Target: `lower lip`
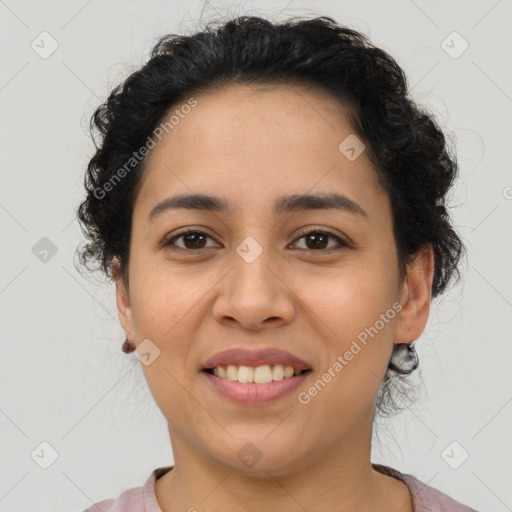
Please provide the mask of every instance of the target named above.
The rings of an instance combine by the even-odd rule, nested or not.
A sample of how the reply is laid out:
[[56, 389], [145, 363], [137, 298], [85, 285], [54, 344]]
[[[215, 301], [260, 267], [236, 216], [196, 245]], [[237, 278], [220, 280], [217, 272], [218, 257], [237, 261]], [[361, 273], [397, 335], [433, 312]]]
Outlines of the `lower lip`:
[[236, 402], [247, 405], [267, 404], [287, 395], [291, 393], [299, 387], [310, 374], [312, 370], [308, 370], [295, 377], [285, 378], [281, 380], [263, 384], [247, 383], [242, 383], [218, 377], [206, 371], [202, 372], [216, 391], [222, 395]]

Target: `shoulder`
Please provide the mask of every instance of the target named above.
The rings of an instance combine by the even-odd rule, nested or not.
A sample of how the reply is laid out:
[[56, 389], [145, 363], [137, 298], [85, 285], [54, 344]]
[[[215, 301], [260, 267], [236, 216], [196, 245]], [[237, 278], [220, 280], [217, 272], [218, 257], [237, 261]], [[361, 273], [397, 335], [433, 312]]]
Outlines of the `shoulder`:
[[372, 464], [374, 469], [383, 473], [397, 478], [405, 483], [408, 487], [412, 497], [414, 512], [479, 512], [474, 509], [462, 503], [455, 500], [439, 490], [424, 483], [412, 475], [408, 474], [404, 474], [393, 468], [377, 464]]
[[145, 512], [143, 494], [143, 486], [128, 489], [123, 492], [116, 498], [106, 499], [95, 503], [82, 512], [97, 512], [100, 510], [103, 512], [126, 512], [130, 511], [137, 512]]
[[156, 499], [155, 492], [155, 482], [157, 478], [171, 469], [171, 467], [162, 467], [153, 470], [143, 485], [125, 490], [116, 498], [106, 499], [93, 504], [81, 512], [97, 512], [100, 510], [103, 512], [162, 512]]

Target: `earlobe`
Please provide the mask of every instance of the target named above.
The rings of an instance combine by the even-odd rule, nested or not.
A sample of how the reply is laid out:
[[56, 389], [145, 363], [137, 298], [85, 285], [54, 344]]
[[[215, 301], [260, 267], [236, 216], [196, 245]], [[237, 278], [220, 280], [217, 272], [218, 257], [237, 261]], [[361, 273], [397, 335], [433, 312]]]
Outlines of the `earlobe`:
[[408, 343], [419, 338], [424, 330], [428, 320], [430, 308], [432, 285], [434, 274], [434, 253], [431, 244], [428, 244], [423, 247], [414, 255], [411, 263], [407, 268], [407, 273], [403, 283], [400, 300], [401, 300], [402, 308], [397, 318], [397, 325], [395, 333], [395, 343]]

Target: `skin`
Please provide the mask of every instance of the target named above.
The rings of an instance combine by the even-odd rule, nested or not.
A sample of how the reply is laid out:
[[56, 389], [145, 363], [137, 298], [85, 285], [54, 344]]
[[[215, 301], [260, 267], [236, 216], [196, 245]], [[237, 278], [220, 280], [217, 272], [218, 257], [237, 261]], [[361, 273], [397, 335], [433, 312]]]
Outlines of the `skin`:
[[[429, 245], [419, 250], [404, 279], [399, 273], [389, 198], [378, 183], [376, 174], [365, 152], [350, 162], [337, 147], [353, 131], [340, 101], [323, 92], [302, 87], [279, 86], [263, 88], [236, 85], [195, 96], [197, 104], [150, 152], [141, 188], [134, 205], [128, 284], [116, 279], [117, 308], [123, 328], [137, 344], [148, 337], [161, 352], [151, 364], [142, 366], [150, 391], [168, 423], [176, 467], [156, 482], [156, 497], [163, 511], [323, 511], [413, 511], [407, 485], [372, 469], [369, 455], [375, 400], [395, 343], [405, 343], [417, 339], [425, 328], [429, 313], [433, 272], [433, 251]], [[199, 371], [203, 361], [220, 351], [236, 347], [277, 347], [302, 357], [314, 369], [299, 391], [307, 390], [351, 345], [361, 331], [375, 323], [396, 302], [403, 307], [306, 406], [298, 402], [296, 392], [265, 406], [241, 406], [217, 394]], [[273, 211], [274, 199], [282, 194], [334, 192], [345, 194], [367, 211], [368, 218], [337, 210], [308, 210], [276, 216]], [[151, 222], [148, 212], [165, 197], [191, 192], [222, 196], [230, 203], [230, 213], [184, 210], [167, 211]], [[333, 237], [320, 248], [340, 247], [328, 255], [300, 233], [306, 227], [331, 232], [353, 245], [344, 248]], [[175, 241], [176, 250], [158, 244], [184, 226], [209, 234], [201, 249], [183, 237]], [[235, 250], [248, 235], [257, 240], [264, 252], [249, 265]], [[250, 441], [262, 455], [260, 461], [248, 468], [237, 459], [237, 452]], [[179, 251], [186, 246], [196, 253]]]

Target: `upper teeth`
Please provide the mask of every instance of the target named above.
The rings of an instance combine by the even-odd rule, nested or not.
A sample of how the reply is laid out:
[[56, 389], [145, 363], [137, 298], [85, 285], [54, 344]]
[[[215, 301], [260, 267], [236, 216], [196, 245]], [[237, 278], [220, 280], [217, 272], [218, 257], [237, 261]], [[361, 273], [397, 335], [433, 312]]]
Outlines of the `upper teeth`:
[[280, 365], [266, 365], [255, 367], [240, 365], [236, 365], [218, 366], [213, 369], [214, 375], [233, 381], [238, 381], [244, 383], [267, 383], [285, 378], [290, 378], [301, 373], [301, 370], [296, 370], [292, 367]]

